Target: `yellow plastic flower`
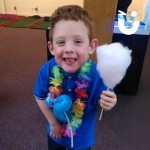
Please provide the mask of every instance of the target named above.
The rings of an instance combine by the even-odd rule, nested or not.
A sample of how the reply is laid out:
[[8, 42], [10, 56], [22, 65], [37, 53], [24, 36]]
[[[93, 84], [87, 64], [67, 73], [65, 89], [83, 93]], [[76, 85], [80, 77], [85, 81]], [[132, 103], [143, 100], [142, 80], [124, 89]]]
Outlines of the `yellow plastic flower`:
[[55, 87], [60, 86], [61, 86], [63, 80], [60, 78], [51, 78], [50, 84], [53, 84]]

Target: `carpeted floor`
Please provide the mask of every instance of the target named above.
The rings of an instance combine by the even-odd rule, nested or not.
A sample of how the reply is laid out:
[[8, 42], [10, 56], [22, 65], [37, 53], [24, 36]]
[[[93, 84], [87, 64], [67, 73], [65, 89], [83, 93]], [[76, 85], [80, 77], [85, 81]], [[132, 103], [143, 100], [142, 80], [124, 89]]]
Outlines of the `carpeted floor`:
[[[47, 123], [34, 100], [32, 92], [36, 78], [36, 76], [40, 66], [47, 60], [45, 31], [41, 30], [21, 28], [14, 28], [0, 27], [0, 150], [47, 150], [46, 135], [46, 125]], [[103, 114], [102, 121], [97, 121], [96, 134], [96, 146], [92, 149], [97, 150], [150, 150], [150, 144], [149, 140], [150, 130], [150, 99], [149, 101], [150, 93], [150, 78], [149, 80], [150, 72], [149, 68], [150, 62], [150, 43], [149, 43], [146, 55], [137, 96], [123, 95], [118, 95], [118, 102], [115, 108], [112, 110]]]
[[47, 17], [33, 16], [32, 17], [18, 16], [18, 18], [16, 19], [12, 19], [0, 18], [0, 26], [7, 27], [23, 28], [28, 28], [37, 29], [41, 29], [45, 30], [48, 26], [49, 28], [49, 21], [45, 21], [47, 20]]

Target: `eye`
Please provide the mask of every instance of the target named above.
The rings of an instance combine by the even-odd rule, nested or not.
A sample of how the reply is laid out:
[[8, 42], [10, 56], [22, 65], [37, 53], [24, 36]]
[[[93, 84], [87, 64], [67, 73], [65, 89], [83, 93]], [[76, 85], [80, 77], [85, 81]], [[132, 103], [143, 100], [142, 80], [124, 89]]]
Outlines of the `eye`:
[[57, 41], [56, 44], [59, 46], [63, 46], [65, 43], [65, 41], [59, 40], [61, 41]]
[[84, 43], [80, 40], [76, 40], [73, 42], [77, 45], [81, 45], [79, 44]]

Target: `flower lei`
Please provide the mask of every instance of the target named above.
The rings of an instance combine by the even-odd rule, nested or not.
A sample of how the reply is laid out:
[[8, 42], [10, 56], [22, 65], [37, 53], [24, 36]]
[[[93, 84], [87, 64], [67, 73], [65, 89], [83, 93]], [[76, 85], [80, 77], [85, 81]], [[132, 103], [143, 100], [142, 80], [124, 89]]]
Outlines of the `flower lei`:
[[[91, 60], [88, 59], [84, 65], [84, 67], [83, 65], [79, 71], [78, 78], [79, 79], [75, 82], [77, 86], [75, 89], [75, 93], [77, 94], [77, 98], [73, 104], [72, 105], [72, 112], [71, 110], [72, 116], [71, 124], [73, 131], [73, 135], [76, 135], [76, 130], [81, 126], [82, 122], [82, 118], [84, 114], [84, 110], [86, 106], [85, 101], [80, 100], [83, 98], [88, 98], [87, 90], [86, 89], [89, 85], [90, 80], [92, 80], [85, 74], [88, 73], [90, 71], [91, 65]], [[63, 73], [62, 73], [60, 68], [58, 66], [54, 66], [52, 70], [52, 71], [54, 78], [50, 77], [50, 84], [52, 85], [54, 85], [49, 87], [49, 91], [48, 95], [54, 100], [50, 101], [52, 102], [47, 104], [49, 107], [53, 107], [56, 101], [57, 101], [57, 97], [61, 95], [63, 93], [63, 89], [61, 85], [62, 85], [64, 77]], [[65, 125], [63, 125], [62, 128], [61, 132], [64, 137], [69, 137], [70, 139], [70, 132], [69, 125], [67, 124]]]

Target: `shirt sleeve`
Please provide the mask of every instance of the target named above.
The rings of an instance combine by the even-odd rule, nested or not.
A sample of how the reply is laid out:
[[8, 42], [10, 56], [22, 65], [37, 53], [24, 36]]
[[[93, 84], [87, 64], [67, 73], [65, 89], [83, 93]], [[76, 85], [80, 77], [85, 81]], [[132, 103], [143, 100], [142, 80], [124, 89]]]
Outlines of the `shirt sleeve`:
[[37, 99], [41, 100], [45, 100], [46, 96], [47, 98], [49, 83], [49, 72], [48, 72], [49, 70], [47, 66], [45, 65], [41, 67], [37, 77], [36, 83], [34, 88], [34, 92], [32, 93], [34, 93], [34, 97]]

